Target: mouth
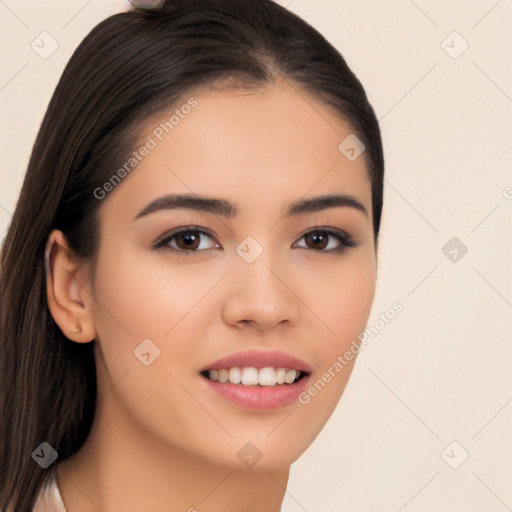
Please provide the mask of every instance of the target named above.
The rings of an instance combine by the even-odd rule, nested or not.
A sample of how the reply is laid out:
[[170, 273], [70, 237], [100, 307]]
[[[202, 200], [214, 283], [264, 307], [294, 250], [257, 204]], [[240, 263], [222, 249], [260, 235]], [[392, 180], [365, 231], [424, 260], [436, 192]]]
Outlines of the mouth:
[[280, 408], [295, 403], [300, 395], [307, 387], [314, 369], [307, 362], [289, 353], [277, 350], [271, 351], [264, 351], [255, 349], [232, 353], [204, 366], [198, 370], [206, 390], [242, 408], [264, 410]]
[[293, 368], [277, 367], [269, 367], [257, 368], [253, 366], [239, 367], [235, 366], [230, 368], [210, 369], [204, 370], [199, 373], [212, 382], [218, 382], [222, 384], [228, 383], [240, 386], [259, 387], [267, 387], [286, 386], [291, 385], [309, 376], [310, 372], [305, 371]]
[[266, 367], [258, 369], [254, 367], [232, 367], [228, 368], [207, 370], [200, 372], [200, 377], [208, 391], [235, 405], [244, 409], [257, 410], [266, 410], [277, 409], [297, 403], [299, 395], [306, 390], [311, 377], [310, 373], [293, 369]]

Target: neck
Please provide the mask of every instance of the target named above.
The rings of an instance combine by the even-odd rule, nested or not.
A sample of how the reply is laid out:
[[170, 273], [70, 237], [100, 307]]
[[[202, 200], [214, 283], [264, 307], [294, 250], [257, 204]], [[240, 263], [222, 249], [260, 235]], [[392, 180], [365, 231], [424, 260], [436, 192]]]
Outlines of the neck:
[[216, 510], [254, 512], [279, 512], [285, 493], [289, 475], [289, 466], [270, 470], [241, 469], [222, 466], [167, 443], [145, 431], [133, 421], [127, 421], [126, 412], [122, 411], [113, 391], [97, 404], [93, 425], [84, 445], [74, 455], [57, 465], [57, 480], [66, 510], [117, 512], [128, 510], [180, 510], [184, 512], [207, 512]]

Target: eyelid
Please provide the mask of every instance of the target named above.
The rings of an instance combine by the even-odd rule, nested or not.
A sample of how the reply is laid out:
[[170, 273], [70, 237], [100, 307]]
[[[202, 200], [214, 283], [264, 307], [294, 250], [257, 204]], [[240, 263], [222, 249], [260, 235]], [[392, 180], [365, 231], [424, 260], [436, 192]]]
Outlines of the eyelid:
[[152, 249], [167, 249], [174, 252], [182, 254], [188, 254], [194, 252], [204, 252], [202, 251], [188, 251], [176, 249], [167, 246], [167, 244], [171, 238], [182, 232], [189, 232], [187, 231], [195, 232], [206, 235], [212, 238], [216, 237], [210, 231], [203, 228], [199, 226], [193, 225], [188, 226], [182, 226], [169, 231], [160, 236], [152, 245]]
[[[340, 246], [334, 249], [326, 250], [319, 249], [315, 251], [328, 253], [344, 252], [345, 249], [350, 248], [358, 247], [360, 244], [360, 242], [354, 239], [345, 231], [337, 228], [333, 228], [320, 226], [315, 226], [310, 228], [300, 235], [299, 240], [303, 238], [307, 235], [315, 232], [326, 233], [332, 237], [338, 240], [341, 244]], [[316, 249], [308, 249], [314, 251]]]
[[[337, 248], [328, 250], [305, 248], [315, 252], [330, 254], [331, 253], [343, 253], [346, 249], [358, 247], [360, 242], [352, 238], [346, 231], [336, 228], [321, 226], [314, 226], [309, 228], [298, 237], [297, 242], [309, 234], [317, 232], [326, 233], [340, 242], [340, 244]], [[164, 250], [168, 250], [175, 253], [186, 255], [193, 253], [200, 253], [205, 250], [190, 250], [176, 249], [168, 246], [168, 242], [177, 235], [183, 232], [194, 232], [205, 235], [211, 238], [217, 238], [208, 230], [196, 225], [182, 226], [169, 231], [160, 236], [152, 245], [152, 249], [156, 250], [160, 249]]]

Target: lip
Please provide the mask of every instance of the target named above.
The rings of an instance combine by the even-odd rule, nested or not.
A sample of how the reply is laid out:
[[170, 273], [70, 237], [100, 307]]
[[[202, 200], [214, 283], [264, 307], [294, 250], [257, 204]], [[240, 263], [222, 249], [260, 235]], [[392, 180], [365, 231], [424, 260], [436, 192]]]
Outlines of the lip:
[[206, 370], [239, 367], [254, 367], [258, 369], [267, 367], [295, 369], [310, 374], [314, 371], [309, 364], [295, 356], [282, 351], [275, 351], [247, 350], [249, 351], [236, 352], [216, 360], [200, 369], [200, 373]]
[[218, 381], [212, 381], [203, 375], [199, 375], [209, 390], [213, 391], [236, 405], [247, 409], [258, 410], [263, 410], [274, 409], [286, 406], [292, 404], [297, 401], [299, 395], [307, 389], [311, 375], [305, 375], [293, 384], [286, 384], [274, 386], [246, 386], [229, 383], [221, 383]]

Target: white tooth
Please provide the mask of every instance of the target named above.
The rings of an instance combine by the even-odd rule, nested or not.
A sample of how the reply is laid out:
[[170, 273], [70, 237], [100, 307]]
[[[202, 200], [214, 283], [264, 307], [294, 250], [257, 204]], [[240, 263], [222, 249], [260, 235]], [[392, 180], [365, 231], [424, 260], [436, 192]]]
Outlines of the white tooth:
[[266, 367], [259, 370], [259, 384], [263, 386], [271, 386], [276, 385], [276, 373], [273, 367]]
[[289, 384], [293, 383], [293, 382], [295, 379], [297, 374], [296, 370], [292, 369], [288, 370], [287, 369], [285, 376], [285, 382]]
[[218, 378], [219, 382], [223, 383], [227, 383], [229, 379], [229, 373], [228, 369], [219, 369], [218, 372]]
[[277, 368], [276, 375], [276, 383], [279, 384], [279, 385], [284, 383], [285, 381], [286, 368]]
[[238, 367], [233, 367], [229, 369], [229, 382], [235, 384], [240, 384], [241, 380], [241, 369]]
[[258, 374], [258, 370], [254, 367], [244, 367], [242, 370], [241, 378], [241, 382], [243, 385], [247, 385], [254, 386], [258, 385], [259, 379]]
[[297, 370], [279, 367], [280, 368], [267, 367], [259, 369], [252, 367], [231, 367], [233, 368], [216, 369], [208, 370], [208, 375], [210, 380], [225, 383], [229, 382], [233, 384], [239, 384], [249, 386], [272, 386], [285, 384], [292, 384], [300, 374], [301, 372]]

